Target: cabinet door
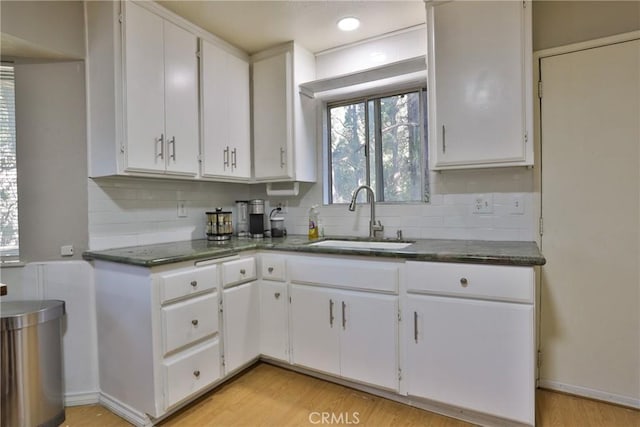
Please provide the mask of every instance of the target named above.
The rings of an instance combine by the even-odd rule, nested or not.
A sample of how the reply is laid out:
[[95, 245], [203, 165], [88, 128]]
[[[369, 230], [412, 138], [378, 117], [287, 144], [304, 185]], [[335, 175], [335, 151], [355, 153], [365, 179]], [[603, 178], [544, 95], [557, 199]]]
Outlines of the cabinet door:
[[126, 170], [153, 171], [164, 171], [166, 154], [164, 143], [166, 137], [164, 127], [165, 112], [164, 105], [164, 54], [163, 19], [131, 2], [125, 2], [124, 49], [125, 69], [126, 151]]
[[339, 302], [337, 298], [331, 291], [318, 287], [292, 284], [291, 289], [291, 321], [292, 359], [293, 363], [314, 369], [338, 375], [340, 374], [339, 338], [340, 319], [339, 312]]
[[165, 124], [166, 168], [168, 172], [189, 175], [196, 175], [198, 171], [199, 137], [198, 118], [198, 91], [197, 68], [197, 40], [196, 36], [168, 21], [164, 21], [164, 62]]
[[398, 390], [398, 297], [394, 296], [357, 292], [339, 292], [340, 330], [340, 354], [341, 376], [394, 390]]
[[263, 281], [260, 285], [260, 352], [264, 355], [286, 361], [288, 361], [289, 332], [288, 331], [288, 308], [287, 285], [284, 283], [268, 281]]
[[434, 30], [430, 35], [433, 54], [430, 58], [430, 114], [432, 150], [430, 154], [435, 167], [485, 165], [525, 162], [525, 116], [527, 109], [525, 103], [525, 27], [523, 2], [459, 2], [455, 1], [428, 6], [430, 26]]
[[228, 73], [230, 77], [226, 82], [229, 86], [230, 94], [228, 98], [228, 105], [229, 117], [226, 124], [230, 133], [229, 140], [232, 147], [231, 154], [231, 165], [234, 177], [239, 178], [249, 179], [251, 175], [250, 112], [249, 63], [233, 55], [227, 55], [227, 63]]
[[256, 281], [223, 290], [224, 349], [225, 365], [225, 372], [230, 373], [260, 355], [259, 318], [259, 292], [258, 283]]
[[293, 139], [291, 122], [292, 106], [290, 100], [292, 87], [292, 58], [290, 52], [285, 52], [278, 55], [257, 61], [253, 63], [253, 107], [255, 179], [292, 178], [291, 162], [288, 161], [289, 151]]
[[204, 40], [202, 40], [201, 62], [203, 141], [203, 155], [202, 172], [203, 176], [249, 178], [251, 174], [250, 141], [249, 64], [248, 63]]
[[534, 423], [534, 376], [534, 313], [532, 305], [430, 296], [410, 295], [408, 299], [408, 314], [405, 318], [407, 345], [407, 370], [405, 374], [409, 394], [530, 424]]

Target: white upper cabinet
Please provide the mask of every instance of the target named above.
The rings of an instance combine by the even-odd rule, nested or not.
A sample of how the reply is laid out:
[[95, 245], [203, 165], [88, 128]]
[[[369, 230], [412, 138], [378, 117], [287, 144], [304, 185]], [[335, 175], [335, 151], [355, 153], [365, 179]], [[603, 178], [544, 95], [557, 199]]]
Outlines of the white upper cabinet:
[[435, 170], [506, 166], [524, 166], [533, 164], [531, 55], [531, 2], [484, 1], [480, 2], [454, 1], [442, 3], [427, 3], [429, 103], [429, 131], [431, 168]]
[[312, 54], [292, 42], [252, 56], [253, 110], [253, 124], [254, 136], [253, 145], [254, 167], [254, 179], [259, 182], [295, 181], [316, 182], [316, 116], [315, 101], [301, 94], [299, 90], [300, 83], [315, 80], [315, 59]]
[[250, 95], [249, 62], [228, 52], [212, 43], [201, 40], [201, 75], [202, 139], [201, 176], [225, 180], [235, 180], [246, 181], [251, 178], [250, 116]]
[[198, 122], [198, 85], [197, 36], [168, 20], [157, 4], [142, 3], [124, 2], [87, 2], [88, 80], [90, 155], [90, 176], [129, 175], [195, 177], [198, 173], [199, 131]]

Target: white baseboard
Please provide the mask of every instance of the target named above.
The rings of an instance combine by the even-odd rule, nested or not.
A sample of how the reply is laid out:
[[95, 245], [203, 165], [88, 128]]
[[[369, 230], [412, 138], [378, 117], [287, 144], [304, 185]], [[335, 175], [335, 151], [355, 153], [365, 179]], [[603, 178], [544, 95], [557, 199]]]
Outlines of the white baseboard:
[[96, 404], [100, 401], [100, 391], [95, 391], [93, 392], [85, 392], [65, 393], [65, 406], [76, 406]]
[[117, 415], [138, 427], [152, 426], [150, 418], [145, 414], [138, 411], [105, 393], [100, 393], [99, 403]]
[[566, 384], [554, 381], [539, 379], [539, 387], [547, 389], [554, 390], [583, 397], [585, 397], [629, 407], [633, 408], [640, 409], [640, 399], [588, 388], [584, 387]]

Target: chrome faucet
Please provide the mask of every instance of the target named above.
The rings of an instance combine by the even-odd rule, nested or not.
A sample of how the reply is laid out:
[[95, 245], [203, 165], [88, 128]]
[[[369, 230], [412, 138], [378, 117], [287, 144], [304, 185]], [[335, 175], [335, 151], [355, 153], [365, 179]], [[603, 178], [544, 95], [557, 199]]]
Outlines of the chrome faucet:
[[369, 234], [369, 238], [382, 237], [383, 232], [384, 228], [379, 220], [376, 225], [375, 214], [375, 195], [373, 191], [370, 186], [364, 185], [360, 185], [354, 192], [348, 209], [352, 212], [355, 211], [356, 205], [356, 200], [359, 193], [362, 189], [366, 189], [369, 193], [370, 197], [370, 207], [371, 211], [370, 215]]

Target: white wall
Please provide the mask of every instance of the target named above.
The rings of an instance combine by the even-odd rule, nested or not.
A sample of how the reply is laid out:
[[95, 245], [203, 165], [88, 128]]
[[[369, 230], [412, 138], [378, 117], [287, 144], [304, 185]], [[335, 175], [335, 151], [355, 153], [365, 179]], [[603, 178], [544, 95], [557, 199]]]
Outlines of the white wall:
[[65, 401], [67, 405], [94, 403], [98, 401], [99, 386], [98, 381], [98, 362], [96, 328], [95, 299], [93, 272], [90, 264], [84, 261], [31, 262], [23, 268], [3, 268], [0, 272], [0, 281], [8, 285], [8, 294], [2, 297], [2, 301], [56, 299], [65, 301], [66, 314], [63, 323], [63, 360]]
[[640, 30], [640, 1], [533, 1], [533, 45], [534, 51], [590, 40], [636, 30]]
[[84, 7], [82, 1], [21, 1], [3, 0], [2, 5], [0, 30], [3, 36], [7, 35], [8, 49], [11, 56], [23, 57], [27, 55], [32, 55], [35, 51], [39, 55], [54, 58], [82, 59], [85, 55], [84, 40]]
[[46, 64], [19, 64], [15, 66], [16, 84], [16, 123], [20, 243], [21, 260], [29, 262], [61, 259], [60, 250], [61, 245], [73, 245], [75, 252], [72, 258], [79, 260], [88, 243], [87, 194], [86, 182], [87, 164], [84, 70], [84, 62], [59, 62]]

